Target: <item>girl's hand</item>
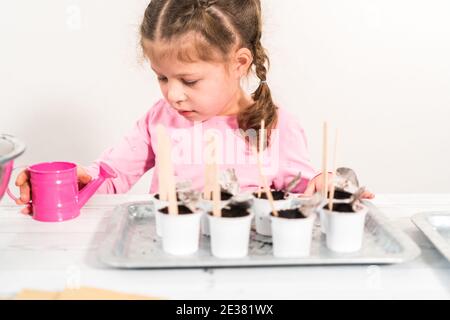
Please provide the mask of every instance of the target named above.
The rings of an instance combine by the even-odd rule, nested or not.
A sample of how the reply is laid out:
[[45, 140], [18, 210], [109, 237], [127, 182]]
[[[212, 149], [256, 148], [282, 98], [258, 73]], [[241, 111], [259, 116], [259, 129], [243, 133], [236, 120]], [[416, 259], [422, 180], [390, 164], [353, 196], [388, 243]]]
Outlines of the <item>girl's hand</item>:
[[[31, 199], [31, 194], [30, 175], [28, 170], [24, 170], [18, 174], [15, 185], [20, 188], [20, 198], [16, 202], [16, 204], [21, 205], [26, 205], [26, 207], [21, 210], [22, 213], [27, 214], [31, 214], [32, 210], [31, 211], [31, 206], [29, 203]], [[92, 177], [81, 167], [77, 166], [77, 176], [79, 189], [81, 189], [87, 184], [91, 181]]]
[[[311, 180], [310, 180], [306, 189], [303, 195], [304, 196], [311, 196], [316, 192], [322, 191], [323, 189], [323, 174], [319, 174]], [[362, 199], [372, 199], [376, 196], [374, 194], [367, 190], [362, 194]], [[332, 174], [328, 172], [328, 190], [330, 190], [332, 186]]]

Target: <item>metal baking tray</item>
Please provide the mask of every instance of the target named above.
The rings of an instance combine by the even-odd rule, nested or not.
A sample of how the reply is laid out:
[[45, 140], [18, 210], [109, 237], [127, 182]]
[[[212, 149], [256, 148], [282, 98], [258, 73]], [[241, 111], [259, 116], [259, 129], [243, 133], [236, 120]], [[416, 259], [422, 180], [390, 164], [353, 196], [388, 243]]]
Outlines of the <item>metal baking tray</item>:
[[220, 259], [213, 256], [210, 251], [210, 240], [208, 236], [201, 236], [199, 250], [195, 254], [187, 256], [175, 256], [165, 253], [162, 249], [161, 239], [156, 235], [153, 203], [151, 201], [126, 203], [116, 207], [107, 228], [106, 235], [98, 249], [98, 256], [101, 262], [111, 267], [140, 269], [145, 268], [191, 268], [224, 267], [277, 266], [320, 265], [386, 264], [402, 263], [413, 259], [420, 254], [420, 249], [407, 235], [389, 222], [377, 208], [368, 202], [364, 203], [370, 207], [366, 220], [365, 231], [362, 250], [355, 253], [334, 253], [326, 247], [325, 237], [320, 230], [320, 226], [315, 224], [310, 256], [301, 258], [275, 258], [272, 253], [272, 246], [271, 237], [258, 235], [252, 226], [248, 257], [238, 259]]
[[450, 212], [426, 212], [417, 214], [412, 217], [413, 222], [424, 234], [442, 254], [450, 262]]

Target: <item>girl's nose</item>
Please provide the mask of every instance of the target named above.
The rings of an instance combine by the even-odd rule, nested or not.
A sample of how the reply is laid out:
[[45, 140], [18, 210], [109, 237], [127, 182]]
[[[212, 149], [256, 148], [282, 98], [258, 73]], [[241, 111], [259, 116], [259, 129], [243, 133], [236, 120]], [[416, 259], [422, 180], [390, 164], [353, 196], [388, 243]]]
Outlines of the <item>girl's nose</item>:
[[168, 85], [168, 87], [167, 96], [171, 103], [175, 104], [186, 100], [186, 95], [185, 97], [184, 91], [182, 85], [175, 82], [173, 82]]

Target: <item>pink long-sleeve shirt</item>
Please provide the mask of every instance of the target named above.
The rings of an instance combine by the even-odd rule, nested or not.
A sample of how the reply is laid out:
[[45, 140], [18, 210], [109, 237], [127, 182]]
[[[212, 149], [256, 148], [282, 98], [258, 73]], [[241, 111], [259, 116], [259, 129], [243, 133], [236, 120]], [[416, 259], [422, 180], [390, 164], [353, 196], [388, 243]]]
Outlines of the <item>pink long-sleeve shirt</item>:
[[[251, 191], [258, 187], [260, 179], [255, 155], [245, 142], [238, 130], [237, 116], [216, 116], [202, 122], [192, 122], [180, 115], [166, 100], [162, 99], [155, 104], [142, 118], [138, 120], [133, 129], [115, 146], [105, 151], [92, 165], [85, 167], [88, 173], [94, 178], [98, 176], [99, 168], [99, 162], [103, 161], [110, 165], [118, 174], [117, 178], [107, 180], [96, 193], [125, 193], [137, 182], [140, 177], [155, 166], [158, 155], [156, 150], [157, 142], [156, 125], [161, 124], [165, 126], [172, 143], [172, 160], [176, 182], [190, 180], [194, 189], [202, 190], [204, 185], [205, 161], [204, 155], [209, 150], [208, 143], [210, 134], [214, 134], [217, 138], [218, 164], [219, 170], [223, 171], [228, 168], [234, 168], [242, 191]], [[316, 175], [316, 171], [311, 164], [307, 147], [307, 143], [304, 131], [291, 114], [279, 107], [278, 112], [278, 123], [272, 132], [270, 145], [266, 148], [263, 154], [263, 172], [270, 186], [281, 191], [300, 171], [302, 175], [301, 180], [291, 192], [302, 193], [305, 189], [309, 180]], [[149, 192], [157, 194], [158, 186], [158, 174], [155, 170]]]

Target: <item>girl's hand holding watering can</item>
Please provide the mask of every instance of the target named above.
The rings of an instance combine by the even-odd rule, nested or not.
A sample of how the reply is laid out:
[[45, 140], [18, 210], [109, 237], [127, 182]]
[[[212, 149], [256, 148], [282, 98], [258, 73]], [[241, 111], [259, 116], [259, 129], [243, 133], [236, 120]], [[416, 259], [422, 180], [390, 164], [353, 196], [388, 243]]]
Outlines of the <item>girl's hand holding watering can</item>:
[[[20, 188], [20, 198], [16, 200], [16, 204], [21, 205], [28, 205], [20, 211], [25, 214], [30, 214], [32, 210], [29, 203], [31, 199], [30, 175], [28, 170], [24, 170], [18, 174], [15, 185]], [[77, 171], [78, 185], [80, 190], [92, 180], [92, 177], [81, 167], [77, 165]]]

